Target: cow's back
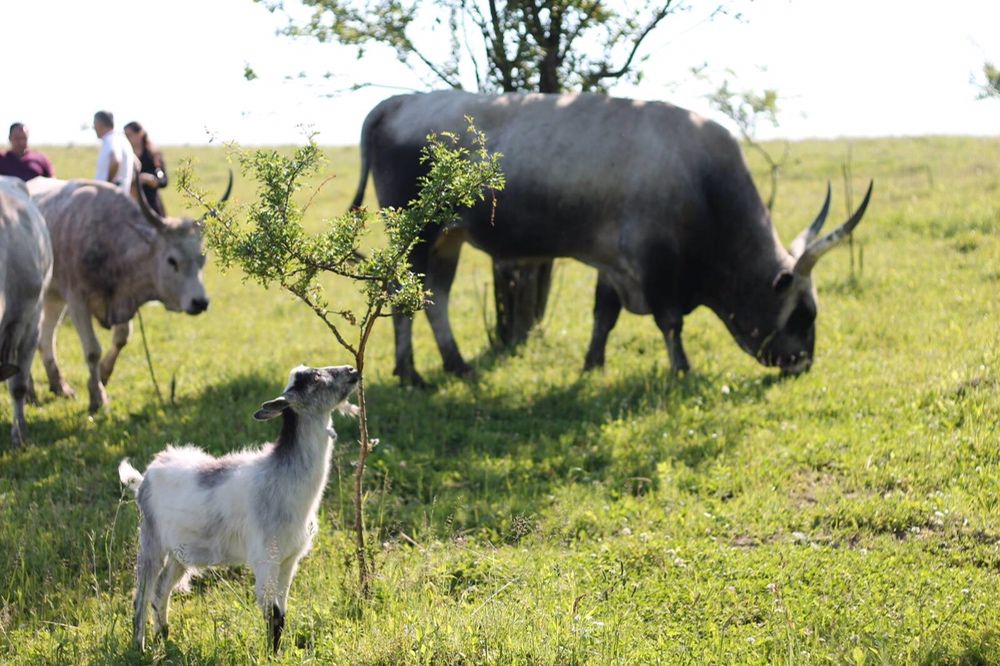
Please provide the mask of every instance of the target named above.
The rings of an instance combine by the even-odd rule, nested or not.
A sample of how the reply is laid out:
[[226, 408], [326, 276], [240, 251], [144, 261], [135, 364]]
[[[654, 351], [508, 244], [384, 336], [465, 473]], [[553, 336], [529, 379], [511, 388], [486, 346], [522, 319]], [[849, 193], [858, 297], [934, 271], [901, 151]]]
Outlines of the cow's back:
[[716, 169], [742, 169], [743, 161], [737, 144], [725, 129], [684, 109], [660, 102], [643, 102], [591, 94], [559, 95], [528, 94], [482, 95], [453, 91], [397, 96], [384, 101], [369, 115], [369, 151], [380, 204], [402, 206], [416, 196], [417, 178], [427, 169], [419, 164], [419, 154], [429, 132], [449, 131], [464, 136], [468, 115], [487, 136], [489, 150], [503, 153], [501, 165], [508, 182], [499, 196], [495, 219], [490, 219], [488, 206], [465, 218], [472, 241], [495, 256], [572, 256], [597, 264], [616, 251], [623, 232], [634, 221], [643, 226], [644, 243], [651, 234], [677, 235], [685, 232], [677, 225], [656, 227], [649, 221], [685, 218], [692, 225], [706, 221], [706, 181]]
[[146, 247], [153, 243], [156, 235], [155, 231], [142, 221], [137, 204], [110, 183], [85, 179], [65, 180], [37, 178], [28, 183], [29, 191], [45, 217], [50, 235], [55, 259], [52, 288], [64, 298], [71, 289], [88, 294], [88, 300], [94, 297], [106, 298], [115, 283], [128, 276], [118, 274], [121, 261], [134, 247]]

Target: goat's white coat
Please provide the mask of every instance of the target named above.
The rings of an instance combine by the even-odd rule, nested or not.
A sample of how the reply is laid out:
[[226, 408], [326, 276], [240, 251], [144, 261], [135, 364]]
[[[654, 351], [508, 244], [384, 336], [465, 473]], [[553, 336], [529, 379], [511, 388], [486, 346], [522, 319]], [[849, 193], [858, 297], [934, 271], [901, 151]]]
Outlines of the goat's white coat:
[[[120, 481], [136, 492], [143, 518], [138, 556], [135, 630], [137, 644], [142, 648], [146, 598], [151, 588], [157, 633], [165, 628], [170, 592], [192, 568], [222, 565], [248, 564], [254, 569], [258, 604], [271, 622], [274, 608], [284, 617], [288, 591], [299, 560], [309, 551], [317, 528], [316, 516], [326, 483], [335, 433], [329, 413], [334, 407], [351, 414], [355, 408], [345, 400], [353, 385], [343, 380], [329, 380], [330, 386], [304, 389], [312, 394], [302, 397], [295, 392], [297, 373], [320, 373], [341, 368], [315, 370], [301, 367], [294, 370], [284, 394], [292, 405], [282, 412], [286, 421], [277, 442], [216, 458], [193, 446], [168, 447], [157, 455], [142, 475], [124, 459], [119, 466]], [[324, 404], [322, 390], [330, 394]]]

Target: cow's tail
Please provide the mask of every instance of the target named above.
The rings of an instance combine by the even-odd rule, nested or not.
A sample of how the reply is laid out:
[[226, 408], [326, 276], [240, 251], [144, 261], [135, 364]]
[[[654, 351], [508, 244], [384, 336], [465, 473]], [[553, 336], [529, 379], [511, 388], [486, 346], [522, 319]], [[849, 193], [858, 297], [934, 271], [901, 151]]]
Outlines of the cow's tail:
[[382, 111], [381, 104], [369, 113], [364, 122], [362, 128], [360, 146], [361, 166], [360, 179], [354, 199], [351, 205], [352, 210], [360, 208], [363, 201], [371, 166], [372, 141], [375, 128], [381, 121]]
[[119, 478], [122, 484], [137, 493], [139, 485], [143, 482], [143, 475], [130, 465], [127, 459], [123, 459], [118, 467]]

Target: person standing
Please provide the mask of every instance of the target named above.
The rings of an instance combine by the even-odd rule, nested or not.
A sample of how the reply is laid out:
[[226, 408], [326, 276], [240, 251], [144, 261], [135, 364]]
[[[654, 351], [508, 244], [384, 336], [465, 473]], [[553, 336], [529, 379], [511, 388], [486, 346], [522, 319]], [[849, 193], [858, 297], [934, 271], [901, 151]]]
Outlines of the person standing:
[[165, 209], [158, 190], [168, 184], [165, 162], [161, 151], [149, 140], [147, 133], [139, 122], [133, 121], [124, 126], [124, 131], [140, 164], [140, 172], [138, 177], [147, 201], [154, 210], [162, 216], [166, 216]]
[[113, 113], [106, 111], [98, 111], [94, 116], [93, 127], [97, 136], [101, 140], [101, 144], [98, 156], [95, 178], [102, 181], [112, 182], [124, 192], [130, 195], [136, 159], [126, 138], [120, 131], [115, 131]]
[[7, 153], [0, 153], [0, 175], [13, 176], [25, 181], [38, 177], [54, 177], [55, 173], [51, 163], [47, 156], [28, 147], [28, 130], [23, 123], [15, 122], [9, 127], [9, 140], [11, 148]]

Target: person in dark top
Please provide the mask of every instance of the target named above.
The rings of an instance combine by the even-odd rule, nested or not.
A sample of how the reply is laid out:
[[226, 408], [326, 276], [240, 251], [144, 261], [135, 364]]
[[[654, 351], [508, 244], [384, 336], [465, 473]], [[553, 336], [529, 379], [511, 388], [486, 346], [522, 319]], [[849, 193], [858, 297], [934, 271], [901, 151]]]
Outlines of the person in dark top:
[[147, 201], [154, 210], [162, 216], [166, 215], [165, 210], [158, 189], [165, 187], [168, 183], [165, 163], [162, 154], [149, 139], [146, 131], [138, 122], [132, 121], [125, 125], [123, 129], [141, 165], [139, 179], [141, 185]]
[[9, 138], [11, 150], [5, 153], [0, 153], [0, 175], [13, 176], [27, 181], [39, 176], [54, 177], [55, 173], [50, 160], [42, 153], [28, 148], [28, 130], [23, 123], [15, 122], [9, 127]]

